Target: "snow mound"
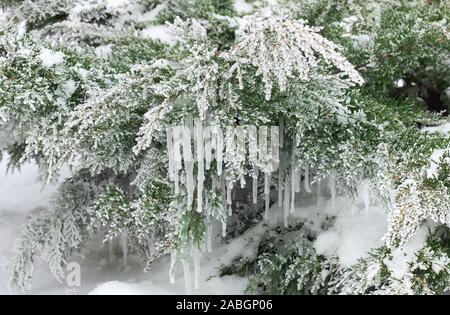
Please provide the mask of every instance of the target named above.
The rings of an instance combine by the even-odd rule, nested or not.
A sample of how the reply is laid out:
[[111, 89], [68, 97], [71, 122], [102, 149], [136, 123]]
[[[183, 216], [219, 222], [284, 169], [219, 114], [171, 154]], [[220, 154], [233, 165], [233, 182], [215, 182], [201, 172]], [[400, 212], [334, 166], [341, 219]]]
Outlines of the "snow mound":
[[163, 43], [165, 43], [171, 45], [175, 44], [177, 40], [170, 32], [169, 26], [165, 25], [154, 25], [148, 27], [143, 30], [142, 30], [141, 34], [143, 38], [147, 38], [155, 40], [159, 40]]
[[400, 279], [408, 273], [409, 267], [409, 263], [414, 260], [416, 253], [425, 246], [428, 231], [426, 227], [421, 227], [416, 233], [402, 248], [397, 248], [393, 249], [392, 254], [392, 260], [386, 259], [384, 262], [392, 274], [395, 278]]
[[436, 126], [426, 127], [422, 128], [422, 131], [431, 132], [436, 132], [446, 136], [450, 135], [450, 123], [447, 123], [442, 125]]
[[352, 204], [347, 198], [339, 198], [336, 200], [339, 211], [336, 214], [336, 218], [333, 225], [329, 228], [319, 233], [314, 243], [314, 247], [318, 254], [323, 255], [328, 257], [337, 256], [342, 265], [347, 267], [357, 262], [358, 259], [365, 257], [370, 250], [383, 245], [382, 238], [387, 229], [387, 217], [385, 211], [378, 207], [373, 206], [367, 211], [357, 204]]
[[61, 52], [57, 52], [44, 48], [41, 52], [39, 56], [41, 60], [43, 66], [49, 68], [54, 67], [63, 63], [64, 61], [64, 54]]
[[248, 3], [244, 0], [235, 0], [233, 4], [233, 6], [234, 10], [238, 13], [248, 13], [252, 12], [253, 8], [253, 6]]
[[94, 290], [89, 293], [89, 295], [141, 295], [150, 294], [147, 292], [149, 291], [145, 292], [140, 289], [141, 285], [134, 284], [117, 281], [109, 281], [99, 285]]

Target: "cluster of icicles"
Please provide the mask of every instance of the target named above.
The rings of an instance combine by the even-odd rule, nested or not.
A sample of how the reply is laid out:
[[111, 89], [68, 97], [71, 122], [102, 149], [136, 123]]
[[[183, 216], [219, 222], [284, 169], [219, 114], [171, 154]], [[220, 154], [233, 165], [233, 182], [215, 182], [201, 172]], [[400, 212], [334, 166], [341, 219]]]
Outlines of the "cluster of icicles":
[[[252, 165], [252, 195], [253, 203], [257, 204], [258, 186], [258, 178], [263, 172], [265, 209], [264, 218], [268, 220], [270, 203], [270, 186], [272, 174], [277, 172], [278, 205], [283, 211], [283, 224], [287, 228], [289, 215], [295, 212], [295, 195], [301, 191], [302, 175], [304, 188], [307, 193], [311, 193], [311, 171], [309, 165], [301, 169], [291, 166], [288, 171], [280, 167], [280, 152], [283, 147], [284, 126], [281, 120], [279, 126], [262, 126], [258, 128], [254, 126], [247, 126], [227, 127], [225, 133], [218, 126], [208, 126], [200, 120], [188, 117], [183, 125], [167, 128], [167, 149], [169, 161], [169, 177], [174, 185], [175, 194], [180, 193], [180, 184], [184, 185], [187, 195], [187, 207], [190, 211], [194, 204], [194, 193], [197, 188], [196, 204], [195, 211], [203, 212], [203, 197], [205, 177], [205, 171], [211, 170], [211, 163], [216, 160], [216, 168], [212, 180], [212, 189], [221, 191], [223, 209], [227, 209], [227, 215], [232, 216], [232, 192], [235, 182], [226, 178], [224, 167], [245, 164]], [[201, 250], [192, 245], [189, 256], [193, 258], [194, 268], [194, 288], [199, 289]], [[205, 249], [212, 253], [212, 241], [213, 235], [211, 218], [207, 216], [206, 221]], [[190, 261], [183, 257], [182, 262], [187, 293], [191, 293], [191, 282]], [[336, 195], [336, 177], [333, 172], [328, 179], [328, 184], [331, 197], [331, 206], [334, 210]], [[175, 282], [174, 270], [177, 259], [176, 255], [172, 253], [169, 274], [171, 284]], [[368, 190], [368, 186], [363, 186], [366, 211], [370, 205]], [[222, 235], [226, 236], [226, 222], [222, 220]], [[316, 181], [318, 196], [320, 195], [321, 181]], [[243, 175], [239, 180], [242, 188], [246, 185]], [[197, 174], [194, 178], [194, 166], [197, 162]]]
[[[169, 178], [174, 184], [175, 195], [180, 192], [180, 183], [185, 185], [187, 196], [187, 208], [192, 209], [195, 189], [197, 188], [196, 209], [199, 213], [203, 212], [203, 199], [205, 176], [205, 171], [210, 170], [212, 161], [216, 160], [216, 171], [212, 179], [212, 190], [220, 189], [222, 193], [223, 207], [231, 216], [232, 192], [235, 181], [226, 178], [223, 165], [238, 168], [247, 162], [253, 166], [253, 202], [257, 203], [257, 183], [260, 171], [264, 173], [264, 191], [267, 213], [269, 206], [269, 199], [271, 174], [279, 168], [279, 152], [282, 145], [282, 137], [278, 126], [262, 126], [258, 128], [254, 126], [247, 126], [227, 127], [225, 133], [218, 126], [208, 126], [198, 119], [187, 118], [184, 125], [167, 128], [167, 148], [169, 160]], [[246, 185], [244, 176], [240, 176], [240, 182], [242, 189]], [[197, 171], [196, 178], [194, 178], [194, 166], [197, 162]], [[224, 222], [223, 234], [225, 234], [226, 227]], [[180, 176], [183, 172], [185, 176]]]

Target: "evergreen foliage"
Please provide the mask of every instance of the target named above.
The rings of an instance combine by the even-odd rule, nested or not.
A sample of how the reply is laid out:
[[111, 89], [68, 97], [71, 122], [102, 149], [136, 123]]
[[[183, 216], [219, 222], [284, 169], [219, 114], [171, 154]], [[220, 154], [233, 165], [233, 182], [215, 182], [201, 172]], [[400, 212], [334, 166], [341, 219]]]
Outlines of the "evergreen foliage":
[[[103, 233], [105, 243], [125, 238], [131, 251], [139, 255], [148, 269], [155, 259], [171, 252], [173, 263], [190, 259], [193, 250], [206, 250], [213, 222], [224, 226], [223, 239], [237, 237], [262, 220], [263, 204], [250, 205], [250, 199], [236, 200], [236, 195], [248, 193], [243, 187], [254, 179], [259, 197], [266, 197], [266, 206], [275, 202], [275, 190], [295, 189], [287, 184], [298, 170], [299, 181], [315, 184], [333, 180], [335, 193], [355, 199], [362, 183], [389, 213], [385, 246], [377, 248], [353, 266], [342, 266], [338, 258], [317, 254], [312, 243], [318, 232], [305, 229], [302, 221], [281, 233], [269, 230], [253, 260], [236, 260], [221, 272], [250, 276], [249, 292], [281, 294], [439, 294], [449, 289], [450, 259], [448, 231], [450, 224], [450, 137], [426, 128], [448, 123], [450, 72], [450, 6], [448, 1], [316, 0], [243, 1], [251, 10], [240, 10], [234, 0], [164, 0], [94, 1], [27, 0], [3, 2], [0, 17], [0, 150], [9, 154], [11, 167], [18, 167], [32, 158], [37, 161], [47, 183], [57, 176], [63, 166], [70, 165], [74, 174], [61, 185], [51, 209], [30, 220], [17, 244], [17, 255], [11, 262], [11, 286], [22, 290], [30, 287], [36, 256], [42, 254], [56, 279], [61, 280], [63, 268], [70, 257], [83, 249], [95, 233]], [[176, 170], [180, 178], [174, 180], [166, 131], [173, 125], [193, 124], [194, 119], [219, 127], [267, 126], [283, 125], [280, 161], [247, 159], [241, 149], [204, 168], [198, 163], [190, 171], [185, 165]], [[424, 225], [431, 226], [426, 243], [410, 257], [408, 272], [398, 279], [387, 266], [390, 260]], [[274, 173], [276, 161], [280, 163], [278, 174]], [[188, 181], [195, 176], [195, 185]]]

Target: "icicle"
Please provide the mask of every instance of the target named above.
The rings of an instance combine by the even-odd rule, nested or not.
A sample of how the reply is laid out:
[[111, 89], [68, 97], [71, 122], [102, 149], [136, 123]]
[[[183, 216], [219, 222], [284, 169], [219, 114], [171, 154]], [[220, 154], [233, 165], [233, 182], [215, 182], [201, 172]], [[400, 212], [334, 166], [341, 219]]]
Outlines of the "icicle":
[[191, 277], [190, 264], [188, 259], [186, 258], [185, 257], [182, 261], [183, 270], [184, 272], [185, 290], [186, 294], [188, 295], [192, 293]]
[[191, 139], [194, 138], [195, 133], [194, 130], [194, 122], [193, 118], [191, 114], [188, 114], [185, 120], [185, 125], [188, 129], [190, 133], [190, 137]]
[[204, 130], [203, 137], [204, 135], [204, 149], [205, 165], [205, 169], [208, 170], [210, 169], [210, 165], [212, 160], [212, 154], [211, 135], [211, 129], [208, 127], [207, 126]]
[[229, 125], [226, 129], [225, 140], [225, 163], [236, 163], [237, 157], [237, 151], [235, 137], [235, 128], [230, 126]]
[[195, 123], [193, 118], [191, 114], [189, 114], [186, 119], [185, 122], [185, 126], [189, 129], [190, 133], [190, 137], [193, 143], [192, 159], [194, 162], [197, 161], [197, 145], [196, 132]]
[[292, 182], [294, 189], [295, 193], [299, 193], [301, 190], [301, 178], [299, 172], [299, 170], [295, 168], [293, 168], [292, 173], [293, 179], [292, 177]]
[[180, 126], [175, 126], [172, 131], [173, 143], [173, 158], [175, 167], [175, 171], [183, 169], [182, 168], [182, 160], [181, 151], [182, 129]]
[[228, 182], [226, 190], [227, 192], [227, 197], [228, 215], [231, 216], [232, 214], [232, 201], [233, 185], [231, 181], [229, 182]]
[[[238, 126], [236, 127], [235, 138], [235, 147], [234, 145], [236, 161], [234, 162], [241, 163], [245, 163], [246, 159], [246, 148], [247, 130], [246, 126]], [[245, 179], [243, 176], [241, 179], [241, 186], [242, 184], [242, 179], [244, 186], [242, 187], [245, 187]]]
[[171, 258], [170, 262], [169, 275], [170, 282], [171, 284], [175, 284], [175, 277], [174, 273], [176, 261], [176, 254], [172, 252], [170, 256]]
[[224, 211], [227, 209], [227, 192], [225, 180], [222, 176], [220, 183], [221, 189], [222, 203], [222, 207]]
[[283, 200], [284, 205], [283, 210], [284, 208], [284, 227], [288, 227], [288, 219], [290, 207], [290, 191], [291, 189], [290, 184], [290, 180], [289, 176], [286, 176], [285, 180], [284, 195], [284, 202]]
[[255, 166], [258, 162], [258, 156], [257, 135], [257, 131], [256, 126], [248, 126], [247, 130], [248, 136], [248, 150], [249, 163]]
[[126, 231], [125, 231], [122, 236], [122, 244], [123, 262], [123, 266], [125, 267], [127, 266], [128, 254], [128, 236]]
[[331, 207], [334, 212], [335, 208], [336, 192], [336, 176], [334, 172], [333, 171], [330, 175], [329, 180], [329, 186], [331, 197]]
[[212, 246], [213, 226], [211, 220], [211, 219], [208, 215], [207, 219], [206, 230], [206, 248], [208, 253], [211, 253], [212, 251]]
[[370, 189], [369, 184], [365, 181], [362, 183], [361, 192], [364, 203], [365, 209], [366, 214], [368, 214], [370, 210]]
[[282, 174], [281, 167], [278, 171], [278, 203], [279, 207], [282, 207], [283, 201], [283, 189], [282, 178]]
[[306, 166], [304, 170], [305, 174], [304, 173], [305, 178], [304, 183], [305, 187], [305, 191], [308, 193], [311, 193], [310, 182], [310, 171], [309, 166]]
[[270, 198], [269, 200], [270, 194], [270, 173], [266, 172], [264, 174], [264, 187], [265, 205], [265, 212], [264, 217], [267, 221], [268, 218], [268, 215], [270, 203]]
[[215, 142], [216, 146], [216, 156], [217, 168], [217, 172], [218, 176], [221, 176], [222, 172], [223, 154], [223, 134], [221, 129], [217, 127], [216, 132], [216, 138]]
[[199, 249], [194, 246], [192, 251], [193, 253], [194, 271], [194, 286], [197, 291], [199, 288], [200, 272], [201, 252]]
[[266, 164], [269, 156], [268, 147], [268, 137], [267, 139], [268, 134], [268, 130], [267, 126], [263, 126], [259, 127], [259, 142], [257, 145], [257, 161], [260, 165], [264, 165], [264, 168], [267, 169], [267, 168]]
[[291, 183], [290, 187], [291, 191], [290, 213], [294, 213], [295, 211], [295, 200], [296, 186], [298, 186], [298, 179], [296, 175], [297, 174], [295, 169], [292, 166], [291, 173]]
[[193, 157], [191, 145], [191, 130], [190, 132], [191, 127], [189, 122], [187, 122], [183, 130], [182, 142], [183, 156], [185, 166], [186, 176], [186, 187], [188, 198], [188, 209], [190, 209], [193, 201], [193, 195], [195, 187], [193, 171], [194, 167]]
[[174, 181], [175, 177], [174, 176], [174, 168], [175, 170], [174, 160], [173, 153], [174, 155], [173, 148], [173, 141], [172, 130], [171, 128], [167, 128], [166, 131], [167, 139], [167, 143], [168, 159], [169, 163], [168, 167], [169, 171], [169, 179], [172, 181]]
[[231, 182], [228, 182], [226, 189], [227, 200], [227, 204], [230, 205], [232, 204], [232, 194], [233, 186]]
[[258, 158], [257, 135], [257, 131], [256, 126], [249, 126], [247, 130], [248, 136], [249, 159], [249, 163], [253, 165], [252, 191], [253, 195], [253, 203], [256, 204], [257, 202], [258, 185], [259, 169], [257, 166], [258, 162]]
[[254, 166], [253, 169], [252, 186], [253, 199], [253, 203], [256, 204], [257, 202], [257, 194], [258, 182], [259, 170], [257, 166]]
[[321, 182], [319, 178], [317, 178], [316, 186], [317, 192], [316, 190], [317, 198], [317, 204], [319, 204], [322, 200], [322, 195], [321, 191], [322, 187]]
[[[215, 159], [215, 158], [214, 154], [217, 154], [216, 152], [217, 148], [217, 131], [218, 127], [217, 126], [213, 126], [210, 128], [211, 134], [211, 154], [211, 161]], [[212, 152], [214, 151], [214, 153]]]
[[201, 213], [203, 210], [203, 182], [201, 178], [202, 177], [198, 177], [197, 194], [197, 212]]
[[[221, 179], [221, 188], [222, 204], [222, 208], [225, 214], [228, 215], [227, 210], [228, 205], [227, 198], [227, 184], [223, 176]], [[225, 222], [222, 222], [222, 235], [224, 235], [226, 227], [225, 225], [224, 227]], [[226, 220], [225, 218], [224, 220]]]
[[284, 120], [281, 118], [280, 117], [279, 124], [279, 140], [280, 138], [279, 146], [281, 149], [284, 145]]
[[280, 162], [280, 135], [279, 137], [280, 132], [278, 126], [272, 126], [270, 130], [270, 146], [268, 151], [268, 157], [270, 157], [271, 162], [272, 170], [274, 170], [278, 169]]
[[205, 179], [204, 170], [204, 148], [203, 133], [203, 129], [202, 122], [196, 118], [195, 125], [195, 137], [197, 144], [197, 162], [198, 168], [197, 173], [198, 171], [197, 178], [197, 212], [203, 212], [203, 184]]
[[222, 237], [226, 237], [226, 226], [227, 228], [226, 224], [226, 221], [222, 221]]
[[178, 126], [177, 126], [172, 129], [173, 145], [173, 157], [174, 171], [173, 169], [174, 174], [173, 176], [174, 180], [175, 194], [179, 194], [179, 172], [182, 168], [182, 158], [180, 150], [181, 148], [182, 133], [182, 129]]
[[176, 195], [179, 194], [179, 172], [178, 170], [174, 170], [174, 183], [175, 193]]
[[[243, 175], [240, 179], [240, 185], [243, 190], [246, 186], [246, 181], [244, 176]], [[235, 191], [234, 195], [236, 193]]]
[[194, 167], [194, 163], [195, 162], [191, 161], [189, 162], [185, 162], [186, 174], [186, 185], [188, 204], [188, 208], [190, 211], [193, 201], [193, 196], [195, 188], [194, 176], [193, 171]]

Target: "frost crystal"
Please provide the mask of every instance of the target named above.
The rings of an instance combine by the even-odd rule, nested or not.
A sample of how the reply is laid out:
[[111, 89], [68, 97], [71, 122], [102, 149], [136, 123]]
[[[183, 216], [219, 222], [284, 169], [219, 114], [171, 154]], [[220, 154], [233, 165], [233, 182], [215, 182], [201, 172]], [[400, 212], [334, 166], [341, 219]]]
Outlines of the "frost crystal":
[[319, 65], [319, 59], [341, 71], [341, 75], [346, 76], [349, 85], [364, 83], [362, 77], [338, 50], [337, 45], [318, 34], [319, 29], [305, 25], [304, 21], [298, 20], [294, 21], [278, 16], [273, 16], [266, 18], [256, 17], [248, 23], [246, 31], [233, 49], [225, 55], [225, 59], [235, 62], [230, 70], [230, 75], [236, 75], [242, 87], [244, 69], [250, 66], [257, 68], [256, 75], [261, 75], [265, 86], [265, 99], [270, 101], [274, 84], [277, 84], [281, 92], [287, 91], [288, 83], [292, 78], [296, 77], [303, 81], [309, 80], [311, 70]]

